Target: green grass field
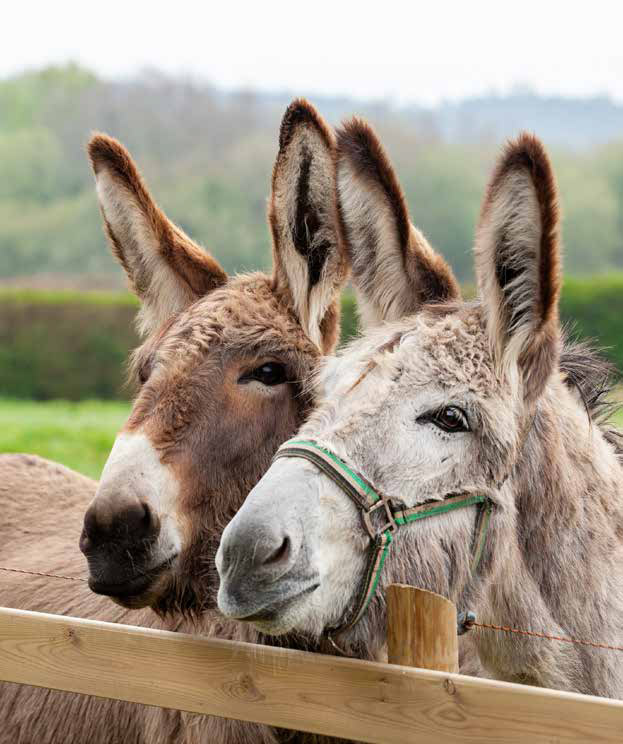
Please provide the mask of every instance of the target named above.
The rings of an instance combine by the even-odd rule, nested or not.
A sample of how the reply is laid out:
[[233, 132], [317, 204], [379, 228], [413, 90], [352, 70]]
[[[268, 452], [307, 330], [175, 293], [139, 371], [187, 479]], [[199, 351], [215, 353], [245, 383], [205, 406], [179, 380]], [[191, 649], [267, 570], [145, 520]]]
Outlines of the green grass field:
[[[130, 405], [122, 402], [98, 401], [69, 402], [65, 401], [35, 402], [0, 398], [0, 452], [22, 452], [33, 453], [64, 464], [69, 467], [97, 479], [107, 458], [116, 435], [130, 412]], [[623, 411], [619, 411], [616, 418], [617, 424], [623, 428]]]
[[0, 398], [0, 452], [22, 452], [33, 453], [64, 464], [94, 478], [98, 479], [115, 437], [128, 415], [130, 408], [128, 402], [86, 401], [78, 402], [54, 401], [46, 402], [20, 401]]

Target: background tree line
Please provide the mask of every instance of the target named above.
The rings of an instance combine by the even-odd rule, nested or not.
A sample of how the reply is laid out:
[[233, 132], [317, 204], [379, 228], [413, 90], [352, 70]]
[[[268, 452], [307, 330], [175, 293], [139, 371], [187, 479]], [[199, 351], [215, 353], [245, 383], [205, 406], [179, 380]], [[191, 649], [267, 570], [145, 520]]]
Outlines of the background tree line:
[[[72, 65], [25, 73], [0, 81], [0, 280], [46, 275], [51, 283], [108, 287], [122, 286], [122, 276], [111, 258], [102, 233], [84, 147], [91, 130], [103, 130], [120, 138], [132, 151], [166, 212], [194, 237], [205, 244], [230, 272], [267, 266], [269, 259], [269, 242], [265, 219], [265, 208], [281, 113], [291, 96], [221, 91], [201, 82], [148, 72], [132, 80], [107, 81], [80, 67]], [[509, 96], [484, 98], [427, 110], [416, 106], [399, 108], [386, 103], [367, 104], [347, 99], [312, 97], [319, 109], [334, 123], [355, 112], [374, 122], [395, 164], [417, 224], [449, 260], [462, 282], [471, 281], [471, 247], [481, 196], [501, 139], [525, 127], [542, 134], [552, 153], [561, 188], [564, 216], [565, 268], [568, 275], [603, 273], [623, 268], [623, 108], [601, 97], [588, 100], [542, 99], [524, 90]]]

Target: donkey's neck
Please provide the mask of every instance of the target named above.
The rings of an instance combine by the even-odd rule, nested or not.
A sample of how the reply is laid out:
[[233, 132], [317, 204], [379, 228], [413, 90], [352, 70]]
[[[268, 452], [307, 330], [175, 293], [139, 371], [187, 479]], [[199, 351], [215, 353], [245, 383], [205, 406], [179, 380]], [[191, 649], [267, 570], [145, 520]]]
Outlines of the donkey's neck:
[[[572, 392], [557, 379], [543, 397], [517, 469], [506, 488], [513, 493], [507, 524], [496, 531], [494, 546], [496, 567], [481, 606], [481, 618], [498, 624], [617, 645], [623, 644], [623, 472], [616, 453], [596, 423], [591, 423]], [[540, 685], [623, 698], [623, 667], [619, 654], [576, 645], [478, 630], [478, 649], [485, 666], [498, 677]]]

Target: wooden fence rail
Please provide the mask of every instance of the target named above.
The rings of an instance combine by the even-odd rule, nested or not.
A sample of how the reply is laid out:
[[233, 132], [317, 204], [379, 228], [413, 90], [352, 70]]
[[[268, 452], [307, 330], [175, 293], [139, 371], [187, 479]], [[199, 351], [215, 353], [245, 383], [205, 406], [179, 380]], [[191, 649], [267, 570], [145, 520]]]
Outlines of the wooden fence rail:
[[326, 656], [94, 621], [0, 608], [0, 679], [145, 704], [245, 720], [370, 742], [405, 744], [513, 742], [620, 742], [623, 735], [623, 702], [472, 678], [454, 674]]

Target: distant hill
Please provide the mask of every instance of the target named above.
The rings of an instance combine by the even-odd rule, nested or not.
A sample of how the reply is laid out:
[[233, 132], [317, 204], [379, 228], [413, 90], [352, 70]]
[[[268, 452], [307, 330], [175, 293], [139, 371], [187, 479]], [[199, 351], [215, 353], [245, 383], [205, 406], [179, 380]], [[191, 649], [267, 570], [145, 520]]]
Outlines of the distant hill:
[[[390, 117], [401, 119], [417, 128], [448, 142], [463, 143], [499, 142], [522, 130], [537, 132], [548, 145], [574, 149], [583, 149], [623, 139], [623, 106], [604, 96], [573, 98], [551, 96], [543, 97], [529, 90], [519, 90], [507, 95], [491, 95], [471, 98], [455, 102], [445, 102], [433, 108], [418, 106], [394, 106], [384, 102], [373, 103], [342, 97], [311, 96], [314, 103], [335, 123], [357, 111], [378, 119]], [[271, 108], [284, 108], [295, 94], [258, 94], [258, 100], [263, 101]]]
[[[175, 221], [212, 251], [229, 272], [268, 266], [270, 251], [265, 212], [280, 117], [292, 97], [305, 94], [305, 90], [271, 94], [217, 89], [209, 84], [148, 71], [131, 80], [107, 80], [74, 64], [27, 72], [0, 81], [0, 283], [28, 282], [74, 286], [86, 274], [89, 285], [116, 286], [122, 279], [104, 240], [84, 147], [92, 130], [106, 131], [122, 140], [131, 150], [161, 205]], [[525, 128], [537, 132], [552, 150], [563, 198], [567, 272], [597, 273], [623, 267], [623, 107], [605, 98], [577, 99], [545, 98], [520, 90], [509, 97], [491, 96], [426, 109], [418, 106], [399, 107], [383, 102], [364, 102], [344, 97], [310, 96], [317, 107], [334, 124], [356, 112], [374, 123], [394, 162], [412, 209], [413, 219], [448, 258], [462, 280], [471, 279], [471, 246], [480, 200], [499, 142]]]
[[623, 138], [623, 107], [604, 97], [576, 99], [557, 97], [541, 97], [531, 92], [519, 92], [505, 97], [495, 96], [474, 98], [454, 104], [445, 103], [433, 112], [442, 136], [450, 141], [461, 142], [473, 142], [505, 139], [511, 133], [524, 129], [537, 132], [548, 144], [571, 148], [586, 148]]

